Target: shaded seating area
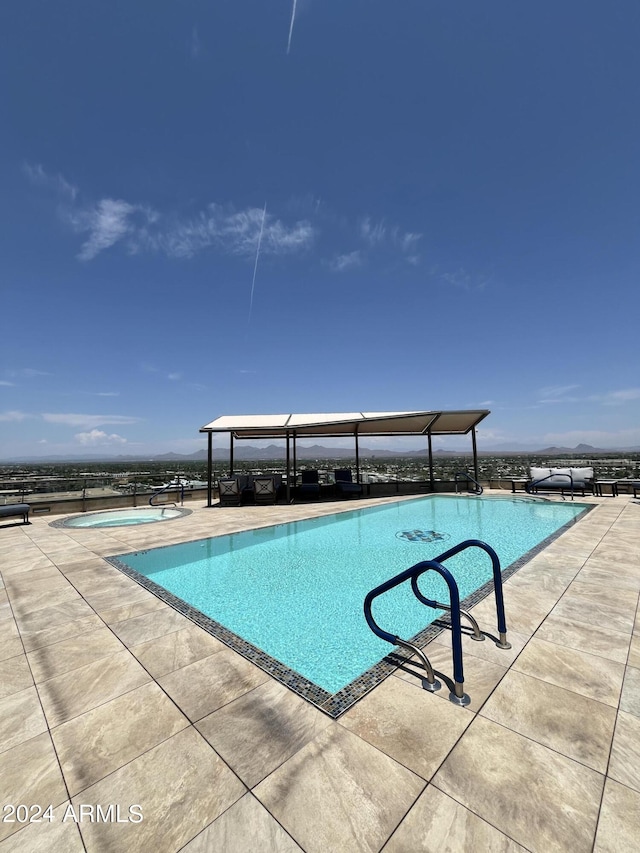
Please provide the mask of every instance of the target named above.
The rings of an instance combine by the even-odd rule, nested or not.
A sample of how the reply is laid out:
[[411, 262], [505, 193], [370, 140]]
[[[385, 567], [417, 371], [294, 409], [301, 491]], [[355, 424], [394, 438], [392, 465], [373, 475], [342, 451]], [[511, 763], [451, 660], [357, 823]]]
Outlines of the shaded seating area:
[[342, 489], [342, 494], [356, 494], [361, 488], [359, 445], [360, 440], [370, 436], [385, 436], [397, 438], [422, 436], [428, 458], [429, 486], [431, 491], [437, 490], [434, 472], [432, 439], [439, 436], [470, 436], [473, 459], [473, 477], [477, 482], [479, 475], [476, 441], [476, 427], [491, 413], [485, 409], [468, 410], [436, 410], [380, 412], [258, 414], [221, 416], [201, 427], [199, 432], [207, 434], [207, 506], [213, 506], [214, 488], [213, 437], [228, 435], [229, 471], [232, 476], [234, 471], [234, 443], [238, 440], [283, 440], [285, 444], [285, 472], [279, 496], [290, 502], [294, 497], [317, 498], [325, 491], [337, 492], [335, 485], [326, 486], [310, 479], [313, 475], [302, 472], [301, 482], [297, 486], [297, 442], [301, 439], [311, 439], [315, 441], [320, 438], [343, 439], [349, 435], [354, 441], [355, 470], [355, 489]]
[[218, 482], [219, 502], [220, 506], [237, 506], [249, 504], [275, 504], [282, 489], [282, 475], [234, 475], [227, 477], [219, 478]]
[[218, 483], [219, 501], [221, 506], [240, 506], [242, 501], [242, 493], [239, 478], [232, 477], [230, 478], [219, 478]]
[[277, 489], [274, 477], [266, 476], [253, 476], [254, 503], [259, 504], [275, 504], [277, 500]]
[[363, 489], [361, 484], [353, 481], [353, 477], [351, 469], [335, 469], [334, 473], [336, 493], [336, 497], [347, 498], [358, 497], [362, 496]]
[[319, 470], [302, 470], [300, 477], [301, 481], [297, 491], [298, 497], [307, 500], [318, 500], [320, 497]]

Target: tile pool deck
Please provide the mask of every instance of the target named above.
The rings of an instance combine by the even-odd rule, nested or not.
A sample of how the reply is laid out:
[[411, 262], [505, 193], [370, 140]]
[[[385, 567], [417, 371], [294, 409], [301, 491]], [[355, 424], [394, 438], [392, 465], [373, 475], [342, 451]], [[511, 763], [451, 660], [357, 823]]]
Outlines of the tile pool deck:
[[[210, 509], [194, 501], [191, 516], [162, 524], [104, 530], [55, 529], [41, 516], [30, 524], [0, 528], [0, 804], [52, 806], [52, 820], [23, 825], [5, 808], [0, 826], [0, 853], [8, 851], [168, 851], [239, 853], [273, 851], [415, 853], [419, 851], [637, 852], [640, 843], [640, 502], [622, 496], [584, 500], [598, 506], [519, 570], [504, 586], [511, 652], [465, 639], [465, 686], [473, 701], [466, 709], [451, 705], [445, 685], [438, 695], [423, 691], [410, 665], [395, 672], [336, 721], [329, 718], [130, 580], [102, 557], [353, 508], [353, 503]], [[452, 674], [448, 633], [427, 646], [428, 657], [443, 677]], [[495, 627], [489, 598], [473, 608], [483, 627]], [[127, 821], [133, 804], [141, 806], [142, 822]], [[99, 821], [98, 804], [109, 819]]]

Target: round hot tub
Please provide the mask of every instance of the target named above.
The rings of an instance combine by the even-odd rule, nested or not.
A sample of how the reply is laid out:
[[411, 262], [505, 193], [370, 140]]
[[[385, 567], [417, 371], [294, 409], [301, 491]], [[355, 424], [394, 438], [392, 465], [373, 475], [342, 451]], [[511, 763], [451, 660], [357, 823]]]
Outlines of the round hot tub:
[[191, 514], [191, 510], [175, 507], [147, 507], [87, 513], [51, 522], [51, 526], [69, 528], [104, 528], [140, 525], [172, 520]]

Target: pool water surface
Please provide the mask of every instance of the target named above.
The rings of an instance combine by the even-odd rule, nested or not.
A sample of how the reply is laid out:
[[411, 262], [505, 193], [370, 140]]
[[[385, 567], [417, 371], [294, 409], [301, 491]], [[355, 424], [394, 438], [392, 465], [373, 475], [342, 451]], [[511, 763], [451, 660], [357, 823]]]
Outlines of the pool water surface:
[[[497, 551], [503, 571], [519, 561], [588, 509], [584, 504], [502, 499], [430, 496], [119, 556], [110, 561], [244, 654], [268, 670], [272, 659], [287, 676], [283, 681], [315, 684], [319, 696], [337, 694], [377, 664], [391, 651], [391, 646], [370, 632], [363, 615], [363, 599], [372, 588], [418, 562], [434, 558], [465, 539], [481, 539]], [[373, 615], [380, 626], [406, 639], [416, 636], [440, 614], [417, 603], [407, 583], [375, 601]], [[477, 548], [454, 557], [446, 563], [459, 585], [461, 601], [483, 586], [492, 578], [490, 558]], [[444, 581], [434, 573], [425, 574], [419, 584], [424, 596], [442, 601], [449, 600]]]

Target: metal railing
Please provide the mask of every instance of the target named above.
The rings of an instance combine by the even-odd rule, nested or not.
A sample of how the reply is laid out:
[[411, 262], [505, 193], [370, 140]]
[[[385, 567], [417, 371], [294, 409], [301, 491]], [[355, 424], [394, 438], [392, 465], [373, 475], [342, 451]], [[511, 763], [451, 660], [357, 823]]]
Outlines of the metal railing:
[[[423, 561], [407, 569], [370, 591], [364, 599], [364, 614], [369, 628], [382, 639], [392, 644], [404, 647], [415, 653], [421, 661], [427, 675], [421, 686], [432, 692], [438, 690], [441, 686], [424, 651], [413, 643], [382, 629], [376, 622], [372, 614], [372, 603], [379, 596], [409, 580], [414, 596], [424, 605], [439, 610], [445, 609], [450, 614], [450, 625], [442, 626], [452, 629], [453, 680], [454, 688], [449, 697], [452, 702], [462, 706], [469, 704], [470, 698], [464, 691], [464, 680], [461, 619], [463, 615], [471, 622], [473, 640], [484, 640], [485, 636], [472, 616], [461, 610], [458, 586], [452, 574], [442, 563], [465, 550], [474, 547], [484, 550], [491, 557], [499, 639], [496, 644], [499, 648], [506, 649], [512, 648], [505, 637], [507, 633], [502, 586], [502, 579], [499, 559], [494, 549], [479, 540], [466, 540], [431, 560]], [[445, 604], [425, 597], [418, 587], [418, 579], [428, 571], [434, 571], [444, 579], [449, 589], [450, 605]]]
[[466, 472], [457, 472], [454, 476], [455, 488], [457, 494], [458, 492], [458, 484], [460, 479], [464, 479], [468, 482], [474, 483], [475, 487], [476, 488], [472, 489], [467, 486], [469, 492], [479, 495], [483, 494], [484, 489], [482, 485], [474, 478]]

